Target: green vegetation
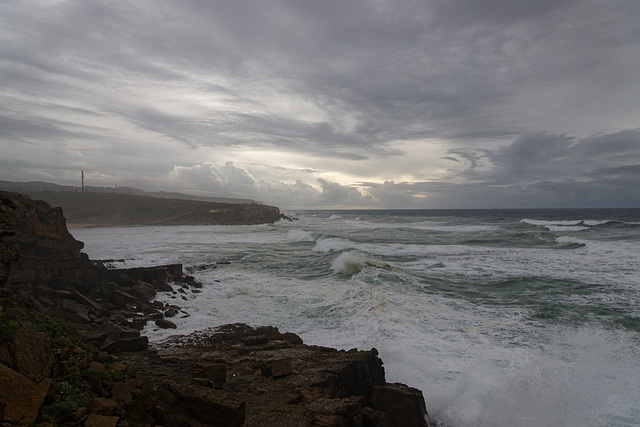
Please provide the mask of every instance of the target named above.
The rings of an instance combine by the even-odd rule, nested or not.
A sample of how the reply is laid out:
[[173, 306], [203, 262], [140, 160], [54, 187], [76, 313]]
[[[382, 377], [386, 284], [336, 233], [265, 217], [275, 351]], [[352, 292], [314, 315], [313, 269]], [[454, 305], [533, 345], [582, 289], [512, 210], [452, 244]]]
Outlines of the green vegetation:
[[15, 299], [15, 295], [10, 295], [5, 289], [0, 289], [0, 339], [8, 339], [14, 331], [20, 328], [31, 329], [46, 333], [49, 337], [53, 345], [60, 348], [72, 348], [79, 347], [88, 352], [95, 352], [98, 350], [94, 346], [83, 341], [76, 329], [60, 320], [43, 314], [34, 310], [30, 310], [19, 304], [19, 301]]
[[91, 398], [90, 392], [81, 384], [64, 381], [60, 381], [53, 385], [50, 400], [41, 408], [38, 420], [41, 422], [48, 422], [55, 426], [74, 421], [78, 408], [86, 406]]
[[9, 315], [3, 311], [1, 306], [0, 309], [0, 341], [9, 339], [12, 334], [20, 327], [18, 322]]
[[[136, 376], [130, 371], [112, 368], [109, 362], [114, 360], [113, 356], [97, 350], [94, 345], [84, 342], [76, 329], [60, 320], [28, 308], [25, 298], [21, 298], [19, 294], [0, 288], [0, 342], [10, 340], [13, 333], [19, 329], [30, 329], [46, 333], [49, 337], [54, 347], [62, 350], [68, 349], [67, 354], [74, 355], [59, 364], [62, 368], [58, 378], [54, 378], [49, 394], [40, 411], [37, 424], [48, 423], [54, 426], [68, 425], [75, 422], [78, 408], [85, 407], [92, 398], [100, 395], [100, 389], [113, 382], [123, 382]], [[79, 367], [87, 365], [89, 361], [104, 363], [106, 369], [101, 370]]]

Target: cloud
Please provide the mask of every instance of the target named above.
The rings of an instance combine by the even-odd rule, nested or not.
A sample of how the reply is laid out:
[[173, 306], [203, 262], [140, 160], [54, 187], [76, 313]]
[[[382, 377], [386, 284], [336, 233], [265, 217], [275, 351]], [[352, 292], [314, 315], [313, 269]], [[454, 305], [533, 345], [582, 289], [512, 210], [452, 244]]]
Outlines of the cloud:
[[637, 118], [640, 114], [637, 72], [640, 66], [639, 2], [620, 0], [544, 0], [523, 3], [504, 0], [434, 0], [301, 2], [292, 0], [257, 1], [143, 0], [129, 3], [70, 0], [4, 1], [0, 7], [0, 167], [0, 177], [27, 180], [43, 177], [62, 183], [73, 183], [80, 168], [101, 185], [174, 185], [178, 188], [310, 206], [434, 207], [470, 205], [601, 204], [598, 199], [622, 202], [615, 192], [626, 191], [627, 203], [638, 203], [635, 190], [629, 187], [637, 161]]
[[331, 206], [353, 207], [358, 206], [367, 206], [371, 198], [363, 195], [355, 188], [322, 179], [317, 180], [318, 188], [299, 180], [292, 183], [277, 182], [255, 177], [246, 167], [237, 165], [229, 161], [220, 166], [209, 163], [195, 165], [187, 167], [181, 166], [175, 166], [167, 177], [162, 183], [162, 188], [170, 188], [187, 192], [193, 194], [216, 194], [222, 196], [241, 198], [248, 198], [290, 208], [319, 208]]

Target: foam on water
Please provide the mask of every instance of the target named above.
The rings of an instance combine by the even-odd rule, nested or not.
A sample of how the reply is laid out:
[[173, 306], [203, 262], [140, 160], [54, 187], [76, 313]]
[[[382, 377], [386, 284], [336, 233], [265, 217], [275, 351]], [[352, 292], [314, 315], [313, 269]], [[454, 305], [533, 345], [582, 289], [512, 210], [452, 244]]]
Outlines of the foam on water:
[[288, 231], [287, 236], [289, 240], [299, 242], [312, 242], [316, 240], [313, 233], [304, 230], [298, 229]]
[[[482, 212], [479, 220], [468, 214], [448, 217], [440, 212], [432, 219], [419, 215], [364, 213], [309, 214], [298, 213], [299, 221], [259, 227], [163, 227], [79, 230], [77, 237], [86, 242], [86, 250], [93, 259], [125, 258], [127, 267], [133, 262], [149, 265], [181, 261], [185, 266], [228, 258], [232, 264], [201, 270], [194, 269], [193, 275], [204, 284], [200, 294], [159, 294], [157, 299], [182, 306], [191, 317], [173, 319], [182, 334], [234, 322], [273, 326], [299, 334], [306, 343], [348, 349], [377, 347], [384, 362], [387, 380], [407, 383], [423, 390], [429, 413], [440, 426], [640, 426], [640, 298], [640, 241], [637, 228], [609, 227], [604, 219], [567, 220], [568, 214], [557, 219], [551, 214], [501, 212], [503, 220]], [[157, 329], [151, 324], [144, 332], [155, 343], [177, 331]]]
[[[284, 330], [295, 330], [308, 343], [344, 348], [378, 348], [385, 363], [388, 379], [408, 383], [423, 390], [431, 416], [446, 426], [628, 425], [623, 420], [634, 420], [634, 403], [638, 398], [635, 386], [640, 378], [634, 367], [638, 354], [629, 354], [634, 345], [629, 336], [593, 327], [575, 329], [555, 328], [540, 330], [522, 324], [522, 314], [516, 310], [493, 311], [445, 298], [423, 294], [403, 295], [381, 286], [368, 286], [367, 277], [378, 273], [363, 271], [361, 262], [359, 274], [350, 279], [318, 282], [313, 285], [292, 281], [280, 287], [281, 278], [258, 276], [254, 273], [228, 270], [209, 271], [221, 280], [214, 286], [207, 286], [197, 298], [178, 302], [191, 313], [191, 318], [175, 320], [182, 332], [189, 332], [228, 322], [270, 323]], [[155, 342], [172, 332], [147, 330]]]

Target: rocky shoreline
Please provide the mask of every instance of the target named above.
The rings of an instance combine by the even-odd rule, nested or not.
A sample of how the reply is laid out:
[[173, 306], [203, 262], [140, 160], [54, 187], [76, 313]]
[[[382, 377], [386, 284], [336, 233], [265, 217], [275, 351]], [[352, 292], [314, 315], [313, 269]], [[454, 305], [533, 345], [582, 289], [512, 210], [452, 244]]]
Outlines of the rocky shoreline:
[[183, 266], [178, 264], [148, 268], [108, 269], [103, 261], [91, 261], [81, 250], [84, 245], [69, 234], [62, 211], [19, 194], [0, 192], [0, 384], [0, 425], [25, 425], [144, 426], [427, 426], [427, 415], [422, 392], [402, 384], [386, 383], [383, 365], [375, 349], [342, 351], [323, 347], [305, 345], [296, 334], [281, 332], [272, 327], [253, 327], [241, 324], [221, 326], [212, 330], [168, 340], [158, 345], [151, 345], [141, 331], [150, 321], [163, 328], [176, 328], [171, 317], [188, 315], [179, 306], [154, 301], [157, 292], [197, 292], [201, 285], [193, 277], [183, 274]]

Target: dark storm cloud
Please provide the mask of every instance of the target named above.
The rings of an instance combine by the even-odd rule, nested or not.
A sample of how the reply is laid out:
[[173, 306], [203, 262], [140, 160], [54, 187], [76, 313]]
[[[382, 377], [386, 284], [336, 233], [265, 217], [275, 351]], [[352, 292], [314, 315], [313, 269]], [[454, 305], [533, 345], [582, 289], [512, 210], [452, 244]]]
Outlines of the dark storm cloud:
[[590, 206], [619, 206], [630, 207], [637, 206], [640, 194], [640, 129], [632, 129], [595, 137], [581, 138], [542, 133], [521, 137], [506, 147], [480, 150], [476, 149], [451, 150], [452, 158], [466, 164], [466, 168], [462, 173], [468, 183], [452, 185], [440, 182], [406, 184], [397, 188], [409, 194], [423, 194], [431, 196], [444, 206], [461, 207], [470, 202], [474, 205], [483, 207], [508, 206], [548, 207], [557, 206], [585, 207]]
[[[156, 160], [158, 174], [172, 170], [167, 159], [181, 149], [259, 148], [335, 160], [335, 168], [345, 175], [356, 161], [370, 192], [358, 198], [353, 187], [316, 179], [314, 192], [301, 183], [282, 188], [272, 176], [268, 186], [255, 177], [256, 185], [288, 196], [298, 190], [307, 203], [318, 190], [327, 203], [369, 203], [371, 197], [385, 205], [419, 205], [429, 201], [470, 200], [479, 203], [563, 202], [547, 194], [572, 194], [572, 203], [597, 203], [595, 195], [624, 191], [638, 204], [637, 192], [628, 185], [636, 176], [640, 90], [637, 74], [640, 67], [640, 3], [634, 0], [535, 0], [402, 0], [301, 2], [293, 0], [255, 1], [205, 0], [116, 2], [9, 0], [0, 5], [0, 132], [3, 159], [35, 155], [28, 147], [46, 142], [51, 153], [75, 167], [105, 161], [124, 177], [141, 167], [132, 160], [137, 155], [147, 171]], [[363, 171], [362, 164], [386, 157], [390, 163], [407, 161], [396, 142], [433, 140], [444, 146], [438, 157], [456, 167], [433, 181], [393, 182], [395, 169]], [[150, 145], [173, 144], [171, 154], [153, 153]], [[207, 161], [184, 155], [183, 164], [198, 164]], [[328, 169], [325, 163], [307, 167], [316, 171]], [[220, 165], [216, 173], [231, 172]]]

